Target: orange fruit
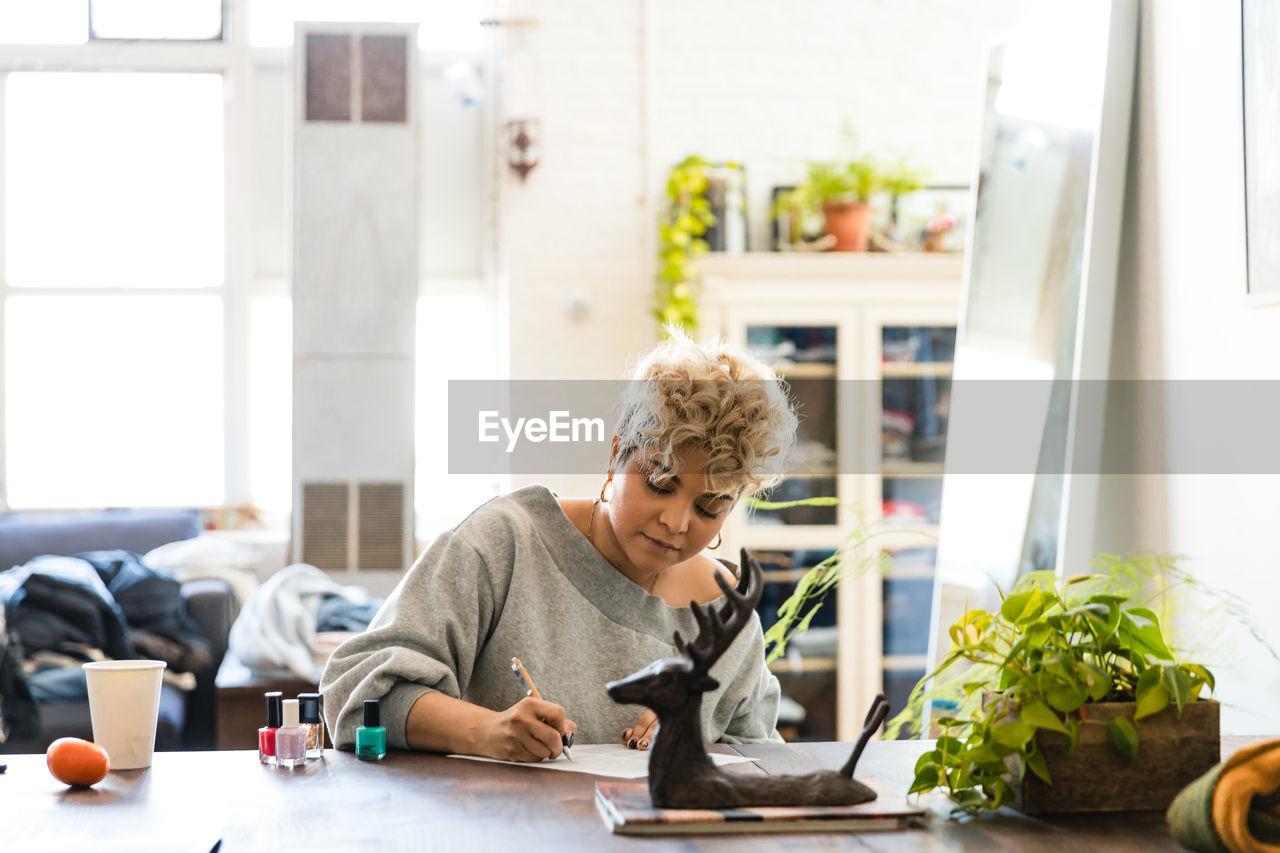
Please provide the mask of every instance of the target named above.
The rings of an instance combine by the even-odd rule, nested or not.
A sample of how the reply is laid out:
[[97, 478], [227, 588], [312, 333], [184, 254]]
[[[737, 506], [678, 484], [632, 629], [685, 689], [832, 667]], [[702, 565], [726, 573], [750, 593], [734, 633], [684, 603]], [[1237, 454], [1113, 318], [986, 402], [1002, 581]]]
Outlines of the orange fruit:
[[52, 775], [60, 781], [71, 786], [91, 786], [102, 780], [107, 775], [109, 768], [109, 758], [105, 749], [89, 741], [72, 737], [56, 739], [48, 748], [46, 753], [47, 765]]

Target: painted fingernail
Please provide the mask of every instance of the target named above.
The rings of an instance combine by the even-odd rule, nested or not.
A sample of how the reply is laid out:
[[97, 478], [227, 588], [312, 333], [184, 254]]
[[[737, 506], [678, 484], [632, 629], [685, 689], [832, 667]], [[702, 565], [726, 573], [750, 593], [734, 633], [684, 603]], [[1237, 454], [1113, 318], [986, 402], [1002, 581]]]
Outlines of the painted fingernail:
[[649, 744], [649, 740], [645, 739], [639, 742], [640, 749], [647, 749]]
[[635, 749], [637, 746], [637, 742], [634, 738], [629, 741], [629, 748]]
[[570, 741], [567, 735], [562, 734], [561, 740], [564, 747], [570, 747]]
[[576, 733], [571, 733], [569, 736], [568, 740], [568, 744], [571, 748], [572, 746], [574, 741], [574, 737]]

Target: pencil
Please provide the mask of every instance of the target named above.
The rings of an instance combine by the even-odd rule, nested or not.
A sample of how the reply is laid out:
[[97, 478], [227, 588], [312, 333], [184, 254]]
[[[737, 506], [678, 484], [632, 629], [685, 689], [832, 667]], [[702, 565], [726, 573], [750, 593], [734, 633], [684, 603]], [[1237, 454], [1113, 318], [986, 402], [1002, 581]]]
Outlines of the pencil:
[[[526, 690], [526, 695], [541, 700], [543, 699], [527, 670], [519, 657], [513, 657], [511, 663], [511, 669], [521, 681]], [[564, 742], [563, 751], [565, 755], [572, 764], [573, 762], [565, 736], [562, 735], [562, 742]]]

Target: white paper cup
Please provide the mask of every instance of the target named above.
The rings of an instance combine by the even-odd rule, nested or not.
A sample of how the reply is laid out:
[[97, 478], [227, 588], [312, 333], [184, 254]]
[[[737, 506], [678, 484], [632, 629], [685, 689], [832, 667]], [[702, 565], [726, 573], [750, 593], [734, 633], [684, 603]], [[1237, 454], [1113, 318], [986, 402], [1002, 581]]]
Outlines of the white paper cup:
[[111, 770], [143, 769], [151, 765], [156, 732], [161, 684], [165, 662], [154, 660], [116, 660], [84, 663], [94, 742], [107, 751]]

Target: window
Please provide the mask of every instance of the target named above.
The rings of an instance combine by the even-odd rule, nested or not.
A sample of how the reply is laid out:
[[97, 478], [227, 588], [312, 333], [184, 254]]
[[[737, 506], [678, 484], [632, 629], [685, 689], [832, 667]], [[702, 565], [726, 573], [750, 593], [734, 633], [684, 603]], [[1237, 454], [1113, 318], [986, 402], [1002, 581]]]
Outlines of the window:
[[218, 505], [224, 498], [223, 117], [222, 77], [216, 74], [24, 72], [6, 76], [4, 115], [4, 387], [6, 500], [14, 508], [77, 507], [109, 505]]
[[222, 38], [222, 0], [95, 0], [89, 0], [90, 38], [110, 39], [218, 40]]
[[223, 132], [222, 77], [214, 74], [38, 73], [11, 73], [5, 88], [5, 274], [10, 285], [46, 287], [216, 287], [223, 283]]
[[0, 5], [0, 42], [11, 44], [82, 44], [89, 40], [103, 39], [154, 40], [221, 40], [223, 31], [222, 0], [4, 0]]
[[86, 41], [88, 33], [88, 11], [87, 0], [8, 0], [0, 3], [0, 41], [11, 44], [80, 44]]
[[[500, 374], [500, 344], [496, 325], [477, 320], [494, 314], [485, 298], [477, 293], [440, 289], [418, 300], [415, 351], [415, 421], [416, 443], [415, 502], [418, 538], [426, 540], [461, 522], [470, 511], [498, 493], [503, 483], [499, 476], [449, 474], [447, 387], [451, 380], [491, 379]], [[440, 322], [441, 316], [461, 321]]]
[[21, 295], [9, 297], [5, 309], [5, 383], [6, 447], [18, 452], [7, 453], [8, 501], [15, 508], [51, 508], [136, 505], [220, 505], [223, 494], [222, 300], [210, 295]]

